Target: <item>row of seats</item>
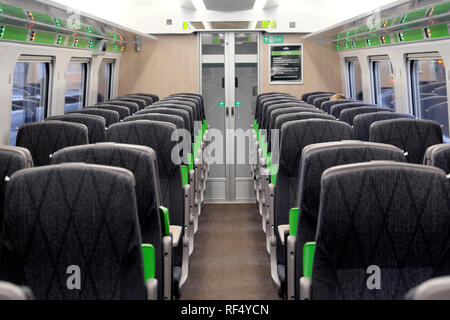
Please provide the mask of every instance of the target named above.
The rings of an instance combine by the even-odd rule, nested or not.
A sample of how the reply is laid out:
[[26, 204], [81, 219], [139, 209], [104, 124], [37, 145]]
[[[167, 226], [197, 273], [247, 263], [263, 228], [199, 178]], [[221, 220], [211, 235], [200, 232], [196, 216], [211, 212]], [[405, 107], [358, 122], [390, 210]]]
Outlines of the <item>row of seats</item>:
[[[302, 96], [302, 100], [285, 94], [269, 93], [258, 96], [254, 123], [254, 151], [255, 163], [252, 167], [255, 182], [254, 187], [266, 237], [272, 277], [282, 297], [292, 299], [402, 299], [409, 289], [434, 276], [450, 274], [445, 260], [448, 244], [448, 228], [450, 220], [447, 216], [450, 203], [447, 174], [450, 173], [450, 146], [442, 143], [442, 133], [438, 124], [428, 121], [417, 120], [385, 110], [377, 112], [379, 107], [361, 107], [364, 103], [345, 100], [330, 101], [331, 93], [316, 92]], [[368, 267], [378, 266], [383, 274], [381, 290], [372, 290], [366, 286]], [[369, 139], [353, 140], [363, 134]], [[352, 111], [352, 117], [341, 118]], [[366, 114], [362, 108], [372, 108]]]
[[[4, 222], [1, 232], [0, 279], [30, 287], [36, 299], [170, 299], [179, 297], [189, 272], [189, 257], [194, 249], [194, 235], [197, 229], [209, 170], [205, 150], [208, 135], [202, 96], [194, 94], [176, 94], [161, 100], [152, 95], [137, 94], [118, 98], [92, 108], [88, 107], [62, 116], [52, 117], [41, 123], [23, 124], [18, 131], [17, 147], [0, 147], [1, 175], [8, 178], [1, 198], [5, 205], [0, 219]], [[81, 274], [81, 290], [70, 290], [66, 284], [66, 269], [74, 266], [79, 267]], [[185, 143], [185, 149], [176, 149], [180, 141]], [[176, 130], [190, 128], [186, 134]], [[119, 119], [107, 125], [107, 119]]]

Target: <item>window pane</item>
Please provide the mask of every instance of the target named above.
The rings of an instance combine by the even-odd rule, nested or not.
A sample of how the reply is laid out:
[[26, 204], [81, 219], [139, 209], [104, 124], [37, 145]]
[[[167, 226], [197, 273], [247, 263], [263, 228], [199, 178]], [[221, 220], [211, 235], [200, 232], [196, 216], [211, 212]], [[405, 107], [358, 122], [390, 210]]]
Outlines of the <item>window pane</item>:
[[395, 101], [394, 82], [394, 78], [392, 73], [392, 69], [390, 61], [378, 61], [374, 63], [375, 90], [376, 96], [375, 94], [376, 103], [382, 106], [390, 109], [395, 110]]
[[113, 65], [112, 63], [102, 62], [99, 73], [99, 77], [98, 92], [97, 102], [103, 102], [109, 100], [111, 97], [111, 91], [112, 69]]
[[18, 62], [15, 67], [13, 83], [12, 106], [11, 122], [10, 145], [16, 145], [17, 129], [23, 123], [43, 121], [46, 115], [48, 82], [48, 70], [49, 64], [41, 62]]
[[363, 100], [362, 85], [361, 67], [359, 61], [352, 61], [348, 62], [348, 70], [349, 74], [348, 75], [350, 88], [350, 92], [349, 96], [354, 99], [361, 100]]
[[66, 80], [65, 103], [65, 112], [76, 110], [80, 110], [84, 105], [85, 91], [87, 64], [85, 63], [70, 63], [67, 73]]
[[443, 125], [444, 140], [449, 141], [449, 129], [447, 95], [446, 78], [446, 74], [444, 62], [442, 59], [433, 59], [431, 60], [418, 60], [414, 61], [413, 73], [414, 71], [418, 89], [418, 93], [414, 106], [415, 115], [419, 118], [424, 119], [433, 120]]

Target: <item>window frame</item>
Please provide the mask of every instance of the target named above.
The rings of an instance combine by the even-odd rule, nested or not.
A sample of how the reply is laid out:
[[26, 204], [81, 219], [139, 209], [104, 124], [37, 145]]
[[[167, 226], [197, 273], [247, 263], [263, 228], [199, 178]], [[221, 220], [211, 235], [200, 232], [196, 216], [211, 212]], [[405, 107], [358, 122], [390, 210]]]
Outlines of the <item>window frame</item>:
[[[106, 100], [102, 101], [98, 101], [98, 96], [99, 92], [98, 90], [99, 86], [97, 86], [97, 103], [103, 102], [112, 99], [113, 95], [113, 91], [114, 85], [113, 86], [114, 80], [114, 73], [116, 60], [112, 59], [103, 59], [100, 64], [100, 68], [98, 74], [99, 75], [100, 75], [100, 70], [102, 67], [104, 63], [109, 66], [108, 67], [109, 77], [109, 81], [107, 85], [106, 86], [106, 93], [104, 99]], [[99, 85], [100, 83], [100, 78], [99, 76], [98, 82]]]
[[[388, 55], [381, 55], [379, 56], [373, 56], [369, 57], [371, 76], [372, 101], [372, 103], [382, 106], [381, 91], [382, 87], [381, 86], [381, 80], [379, 66], [379, 62], [389, 62], [389, 71], [390, 75], [394, 80], [394, 75], [392, 62]], [[394, 94], [395, 92], [395, 82], [393, 86]], [[397, 110], [396, 109], [394, 101], [394, 106], [393, 111]]]
[[355, 84], [355, 62], [361, 63], [357, 57], [347, 57], [349, 58], [345, 58], [346, 71], [347, 81], [347, 95], [348, 97], [353, 99], [357, 99], [357, 96]]

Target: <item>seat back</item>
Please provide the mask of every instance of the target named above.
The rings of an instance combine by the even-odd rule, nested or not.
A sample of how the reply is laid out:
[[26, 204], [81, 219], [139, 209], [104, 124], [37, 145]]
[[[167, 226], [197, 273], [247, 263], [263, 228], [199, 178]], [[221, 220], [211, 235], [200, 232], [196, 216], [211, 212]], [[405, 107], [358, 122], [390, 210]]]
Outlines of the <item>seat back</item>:
[[202, 95], [201, 94], [191, 93], [178, 93], [171, 96], [177, 97], [175, 96], [177, 96], [194, 98], [199, 100], [201, 109], [201, 112], [203, 119], [206, 119], [206, 115], [204, 105], [204, 100]]
[[93, 108], [85, 108], [81, 110], [71, 111], [73, 112], [69, 112], [66, 114], [79, 114], [94, 115], [103, 117], [105, 120], [106, 127], [108, 127], [113, 124], [119, 122], [119, 113], [116, 111], [104, 109], [97, 108], [91, 107]]
[[[120, 97], [112, 99], [114, 100], [118, 100], [130, 102], [138, 104], [138, 106], [139, 110], [144, 109], [147, 105], [146, 99], [145, 101], [144, 98], [135, 98], [124, 96], [126, 97]], [[111, 104], [113, 104], [112, 102]]]
[[[7, 185], [6, 195], [9, 200], [5, 207], [5, 215], [3, 227], [2, 278], [8, 281], [29, 286], [37, 300], [78, 300], [145, 299], [146, 295], [141, 250], [141, 239], [139, 231], [134, 183], [134, 177], [130, 171], [119, 168], [78, 164], [66, 164], [21, 170], [12, 175]], [[71, 285], [77, 286], [77, 281], [81, 285], [74, 291]], [[80, 277], [79, 282], [74, 279], [76, 274]]]
[[47, 121], [54, 120], [70, 122], [83, 124], [87, 127], [88, 131], [89, 143], [97, 143], [106, 141], [106, 122], [104, 118], [100, 116], [85, 114], [78, 114], [74, 113], [70, 114], [49, 117], [46, 119]]
[[330, 113], [331, 114], [337, 118], [340, 119], [341, 112], [344, 110], [352, 108], [363, 107], [372, 107], [377, 105], [366, 104], [368, 103], [362, 102], [351, 102], [349, 103], [343, 103], [336, 105], [335, 105], [331, 108]]
[[123, 106], [129, 109], [130, 113], [130, 115], [132, 115], [139, 110], [139, 104], [134, 102], [127, 101], [125, 100], [113, 99], [106, 102], [96, 104], [99, 105], [116, 105]]
[[436, 94], [438, 96], [447, 96], [447, 89], [446, 84], [445, 86], [437, 87], [439, 88], [434, 89], [432, 93]]
[[50, 156], [55, 152], [66, 147], [87, 144], [89, 143], [87, 127], [83, 124], [60, 121], [55, 121], [28, 123], [24, 124], [19, 127], [17, 139], [17, 146], [25, 148], [29, 150], [33, 158], [33, 162], [35, 166], [42, 166], [50, 164]]
[[174, 105], [188, 107], [192, 110], [193, 121], [201, 121], [200, 112], [199, 114], [199, 109], [196, 103], [185, 100], [174, 98], [176, 99], [167, 99], [161, 100], [157, 103], [153, 105], [156, 107], [157, 106], [158, 107], [166, 105]]
[[126, 98], [130, 98], [144, 100], [146, 103], [146, 107], [152, 104], [153, 104], [154, 101], [152, 97], [148, 96], [141, 95], [129, 94], [123, 97]]
[[342, 141], [340, 142], [319, 143], [308, 146], [303, 149], [299, 172], [299, 182], [297, 204], [299, 211], [298, 225], [301, 226], [297, 231], [296, 254], [296, 297], [299, 298], [299, 292], [298, 281], [303, 275], [303, 248], [306, 243], [315, 241], [320, 202], [321, 178], [324, 171], [330, 168], [341, 165], [382, 160], [390, 161], [407, 162], [401, 150], [394, 146], [383, 144], [355, 141]]
[[419, 90], [420, 88], [420, 93], [432, 93], [435, 89], [446, 85], [446, 83], [441, 81], [437, 81], [429, 83], [420, 85]]
[[[162, 263], [163, 259], [162, 250], [162, 231], [158, 209], [160, 205], [161, 201], [160, 189], [157, 168], [157, 160], [155, 151], [148, 147], [126, 144], [103, 143], [92, 145], [80, 146], [65, 148], [55, 153], [52, 158], [52, 164], [73, 163], [85, 163], [123, 168], [131, 171], [135, 178], [135, 189], [140, 230], [143, 243], [152, 244], [155, 248], [156, 262], [155, 275], [158, 283], [163, 284]], [[162, 297], [163, 291], [163, 287], [161, 284], [158, 288], [160, 297]]]
[[334, 93], [319, 93], [321, 94], [316, 94], [308, 96], [307, 100], [305, 101], [309, 104], [313, 104], [314, 100], [318, 98], [326, 97], [330, 97], [334, 95]]
[[259, 115], [261, 111], [262, 101], [263, 99], [268, 98], [274, 97], [283, 98], [289, 98], [287, 97], [294, 98], [290, 95], [281, 93], [270, 92], [272, 93], [267, 93], [259, 94], [257, 97], [256, 102], [255, 115], [255, 119], [259, 119]]
[[146, 114], [142, 114], [130, 116], [126, 118], [125, 118], [123, 122], [126, 122], [140, 120], [147, 120], [171, 123], [175, 125], [177, 129], [181, 129], [179, 130], [185, 129], [183, 118], [180, 117], [180, 116], [168, 114], [152, 113], [148, 113]]
[[[279, 160], [279, 167], [276, 180], [276, 187], [274, 205], [275, 231], [279, 225], [289, 224], [289, 210], [297, 205], [299, 167], [303, 148], [311, 144], [326, 142], [346, 140], [352, 140], [352, 127], [345, 123], [332, 120], [316, 119], [309, 119], [303, 120], [288, 122], [281, 127], [281, 132]], [[285, 256], [279, 241], [277, 241], [277, 259], [280, 264], [284, 264]]]
[[345, 100], [340, 100], [330, 101], [326, 101], [321, 104], [320, 109], [321, 109], [327, 113], [331, 113], [331, 108], [336, 105], [347, 103], [358, 102], [355, 100], [351, 99], [347, 99]]
[[450, 273], [450, 256], [448, 251], [450, 243], [449, 189], [448, 180], [443, 172], [436, 168], [392, 162], [375, 162], [340, 166], [329, 169], [323, 174], [321, 184], [321, 197], [312, 276], [312, 299], [342, 299], [357, 300], [380, 299], [387, 300], [402, 299], [409, 290], [431, 277]]
[[151, 98], [152, 98], [153, 102], [154, 103], [158, 101], [159, 101], [159, 96], [154, 94], [140, 93], [135, 93], [137, 94], [133, 94], [131, 95], [143, 96], [147, 96]]
[[[289, 106], [285, 108], [283, 103], [281, 108], [276, 108], [270, 109], [270, 107], [268, 111], [270, 114], [270, 119], [268, 125], [267, 130], [271, 130], [275, 129], [275, 123], [277, 118], [282, 115], [296, 113], [304, 112], [320, 114], [326, 114], [321, 110], [316, 108], [312, 108], [307, 106], [300, 105], [296, 105], [292, 107]], [[335, 119], [334, 116], [333, 119]], [[275, 105], [278, 106], [280, 105]]]
[[435, 145], [428, 148], [426, 152], [424, 160], [424, 164], [442, 169], [446, 174], [450, 174], [450, 144], [446, 143], [443, 144]]
[[425, 119], [430, 119], [429, 116], [428, 111], [432, 106], [445, 102], [447, 102], [447, 97], [445, 96], [436, 96], [432, 97], [427, 97], [420, 100], [421, 112], [422, 118]]
[[370, 128], [371, 124], [377, 121], [394, 119], [403, 118], [414, 118], [414, 116], [408, 114], [404, 114], [391, 112], [376, 112], [374, 113], [362, 114], [355, 116], [353, 126], [355, 139], [363, 141], [369, 141]]
[[378, 121], [372, 124], [370, 130], [370, 141], [374, 142], [385, 143], [394, 145], [408, 153], [407, 158], [410, 163], [422, 164], [426, 150], [431, 146], [443, 143], [442, 131], [440, 125], [434, 121], [411, 119], [393, 119], [389, 120]]
[[323, 97], [319, 97], [314, 99], [312, 103], [316, 108], [320, 108], [320, 107], [322, 103], [330, 100], [331, 96], [327, 96]]
[[292, 101], [290, 102], [265, 104], [264, 107], [264, 112], [262, 115], [261, 128], [265, 129], [269, 129], [271, 116], [272, 112], [279, 109], [293, 107], [302, 107], [307, 108], [313, 110], [318, 110], [313, 107], [313, 106], [296, 101]]
[[431, 107], [427, 109], [426, 114], [427, 113], [426, 117], [427, 119], [436, 121], [442, 124], [442, 128], [444, 136], [450, 137], [449, 128], [448, 110], [448, 106], [447, 102], [443, 102], [432, 106]]
[[294, 97], [277, 96], [275, 97], [268, 97], [261, 100], [260, 109], [258, 115], [257, 121], [260, 126], [263, 120], [263, 117], [268, 107], [275, 104], [288, 103], [304, 103], [298, 99]]
[[309, 96], [321, 94], [331, 94], [330, 92], [318, 91], [314, 91], [316, 92], [311, 92], [303, 94], [301, 98], [302, 101], [307, 102], [307, 101], [309, 97]]
[[182, 117], [185, 126], [188, 131], [193, 135], [194, 131], [193, 122], [191, 115], [192, 115], [192, 111], [189, 107], [181, 106], [178, 109], [177, 106], [168, 105], [159, 107], [153, 106], [140, 111], [135, 115], [148, 114], [162, 114], [173, 115], [177, 116]]
[[358, 115], [363, 114], [381, 112], [392, 112], [392, 110], [387, 108], [379, 107], [355, 107], [357, 108], [352, 108], [343, 110], [340, 114], [340, 120], [349, 124], [353, 126], [354, 122], [354, 118]]
[[108, 103], [109, 104], [104, 104], [93, 106], [89, 106], [84, 109], [87, 109], [92, 108], [109, 110], [116, 111], [119, 115], [119, 121], [120, 121], [129, 116], [130, 116], [130, 109], [126, 107], [117, 105], [110, 104]]
[[168, 97], [162, 100], [163, 101], [180, 101], [187, 102], [191, 103], [188, 105], [192, 106], [192, 104], [194, 104], [198, 119], [197, 120], [197, 121], [204, 120], [203, 110], [201, 104], [201, 100], [199, 97], [195, 96], [177, 95], [178, 96]]

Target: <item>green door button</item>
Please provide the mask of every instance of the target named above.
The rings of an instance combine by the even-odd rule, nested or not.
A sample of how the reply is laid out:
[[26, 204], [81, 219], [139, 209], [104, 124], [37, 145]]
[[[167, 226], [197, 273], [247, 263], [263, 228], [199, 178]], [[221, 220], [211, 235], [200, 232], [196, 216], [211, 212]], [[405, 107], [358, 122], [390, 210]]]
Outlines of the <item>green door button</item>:
[[221, 108], [225, 108], [225, 101], [219, 101], [219, 107]]
[[242, 104], [241, 105], [241, 101], [236, 101], [235, 103], [235, 107], [238, 108], [240, 108]]

